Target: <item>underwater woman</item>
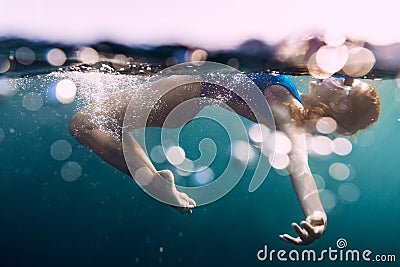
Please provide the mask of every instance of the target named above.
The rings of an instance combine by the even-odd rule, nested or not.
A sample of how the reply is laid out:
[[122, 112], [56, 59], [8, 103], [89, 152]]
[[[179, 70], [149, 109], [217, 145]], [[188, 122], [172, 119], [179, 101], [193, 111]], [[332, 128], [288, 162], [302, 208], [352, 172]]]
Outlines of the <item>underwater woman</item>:
[[[280, 235], [281, 239], [292, 244], [307, 245], [320, 238], [326, 230], [327, 224], [327, 217], [322, 205], [316, 185], [308, 164], [308, 152], [306, 144], [306, 136], [316, 132], [316, 122], [323, 117], [332, 117], [337, 123], [336, 133], [348, 136], [356, 134], [360, 130], [367, 128], [379, 119], [380, 101], [376, 90], [366, 83], [359, 80], [331, 77], [327, 79], [309, 82], [309, 94], [300, 94], [288, 76], [267, 74], [246, 74], [262, 92], [270, 106], [275, 122], [276, 129], [285, 133], [292, 142], [292, 148], [289, 154], [289, 164], [287, 168], [294, 188], [306, 219], [299, 223], [291, 223], [298, 237], [287, 234]], [[122, 133], [124, 118], [129, 104], [132, 97], [140, 97], [142, 102], [146, 102], [146, 94], [135, 95], [135, 89], [124, 89], [109, 96], [98, 105], [90, 104], [74, 116], [70, 123], [70, 132], [78, 141], [87, 147], [105, 161], [131, 177], [135, 170], [144, 169], [152, 176], [150, 183], [145, 186], [145, 190], [152, 195], [156, 195], [170, 203], [182, 213], [191, 213], [196, 204], [188, 195], [177, 190], [174, 183], [174, 176], [170, 170], [157, 170], [137, 141], [131, 136], [129, 140], [130, 150], [134, 152], [135, 157], [129, 159], [129, 166], [133, 166], [133, 170], [128, 168], [123, 152]], [[224, 101], [234, 112], [250, 120], [255, 121], [255, 116], [247, 104], [239, 96], [233, 96], [229, 90], [221, 86], [199, 83], [194, 83], [190, 85], [179, 86], [161, 97], [157, 105], [153, 107], [152, 111], [147, 121], [147, 127], [163, 127], [165, 120], [173, 109], [187, 100], [205, 97]], [[188, 122], [202, 109], [202, 105], [195, 105], [190, 111], [183, 114], [182, 123]], [[170, 125], [170, 127], [179, 127], [183, 125]]]

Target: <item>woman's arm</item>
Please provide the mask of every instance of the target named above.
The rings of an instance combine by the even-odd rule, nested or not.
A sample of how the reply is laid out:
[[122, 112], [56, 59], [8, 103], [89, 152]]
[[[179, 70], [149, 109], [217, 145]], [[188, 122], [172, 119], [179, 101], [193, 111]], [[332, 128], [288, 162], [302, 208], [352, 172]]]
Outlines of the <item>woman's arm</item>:
[[326, 228], [327, 218], [319, 197], [319, 193], [309, 167], [308, 162], [308, 153], [306, 143], [306, 137], [305, 130], [296, 126], [292, 120], [289, 108], [285, 103], [289, 103], [302, 109], [302, 106], [287, 89], [279, 85], [273, 85], [264, 91], [264, 93], [273, 113], [276, 125], [278, 129], [286, 133], [292, 143], [292, 149], [289, 155], [290, 160], [287, 168], [291, 178], [291, 181], [303, 211], [307, 220], [300, 222], [301, 228], [296, 222], [291, 225], [299, 236], [295, 238], [287, 234], [279, 235], [283, 240], [287, 242], [299, 245], [306, 245], [311, 243], [322, 236]]
[[296, 222], [291, 225], [299, 236], [295, 238], [287, 234], [279, 235], [282, 239], [288, 242], [299, 245], [306, 245], [311, 243], [320, 238], [326, 230], [327, 220], [326, 214], [321, 203], [318, 190], [308, 164], [308, 157], [306, 143], [306, 136], [303, 130], [293, 126], [286, 126], [284, 130], [292, 142], [292, 149], [289, 154], [290, 160], [288, 169], [294, 189], [298, 198], [307, 220], [301, 222], [302, 229]]

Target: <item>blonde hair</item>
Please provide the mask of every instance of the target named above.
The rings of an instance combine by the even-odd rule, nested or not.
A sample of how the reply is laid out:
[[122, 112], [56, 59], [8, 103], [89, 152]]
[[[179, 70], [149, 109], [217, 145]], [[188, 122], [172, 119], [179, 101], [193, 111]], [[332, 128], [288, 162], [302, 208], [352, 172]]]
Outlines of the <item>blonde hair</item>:
[[361, 91], [360, 88], [353, 88], [349, 98], [348, 108], [347, 108], [346, 112], [336, 112], [331, 106], [321, 102], [309, 107], [305, 107], [304, 109], [300, 109], [294, 105], [288, 104], [292, 117], [297, 125], [304, 125], [309, 122], [316, 121], [322, 117], [330, 117], [336, 120], [337, 124], [337, 133], [344, 135], [354, 135], [360, 130], [367, 128], [378, 120], [380, 113], [380, 106], [381, 104], [379, 96], [376, 90], [372, 86], [368, 85], [368, 88], [363, 88]]

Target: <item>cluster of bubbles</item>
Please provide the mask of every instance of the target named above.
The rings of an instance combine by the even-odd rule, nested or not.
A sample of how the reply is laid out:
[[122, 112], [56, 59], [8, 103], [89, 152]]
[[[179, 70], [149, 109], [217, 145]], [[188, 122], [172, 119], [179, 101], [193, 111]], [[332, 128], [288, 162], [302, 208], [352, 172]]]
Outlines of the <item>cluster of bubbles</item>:
[[277, 49], [277, 54], [279, 59], [285, 62], [291, 62], [298, 66], [305, 65], [312, 76], [318, 79], [325, 79], [340, 71], [346, 75], [353, 77], [362, 77], [369, 73], [374, 66], [376, 61], [374, 54], [369, 49], [365, 48], [363, 43], [348, 40], [343, 36], [338, 36], [328, 34], [319, 38], [314, 37], [296, 38], [288, 41]]

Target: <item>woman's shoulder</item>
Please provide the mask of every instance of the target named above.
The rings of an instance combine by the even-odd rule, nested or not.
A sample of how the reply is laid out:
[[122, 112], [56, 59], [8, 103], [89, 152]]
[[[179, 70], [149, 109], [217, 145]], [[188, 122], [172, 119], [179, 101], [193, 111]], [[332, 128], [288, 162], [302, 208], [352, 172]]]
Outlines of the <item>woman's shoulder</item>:
[[293, 123], [292, 112], [291, 110], [294, 108], [303, 109], [303, 105], [299, 102], [295, 96], [282, 85], [270, 85], [268, 89], [263, 92], [274, 116], [277, 127], [284, 124], [289, 124]]

